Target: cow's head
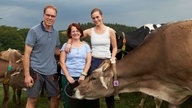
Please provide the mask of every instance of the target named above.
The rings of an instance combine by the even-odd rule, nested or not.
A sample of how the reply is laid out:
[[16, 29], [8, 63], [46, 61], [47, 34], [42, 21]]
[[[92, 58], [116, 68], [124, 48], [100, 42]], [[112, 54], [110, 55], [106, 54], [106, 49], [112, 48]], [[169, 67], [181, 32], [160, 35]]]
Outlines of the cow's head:
[[1, 51], [0, 58], [7, 59], [5, 60], [10, 60], [11, 62], [16, 63], [18, 60], [22, 59], [23, 55], [22, 55], [20, 50], [13, 49], [9, 48], [9, 49], [5, 51]]
[[117, 48], [120, 49], [121, 49], [123, 45], [123, 41], [124, 37], [123, 38], [122, 34], [120, 35], [116, 33]]
[[21, 53], [21, 52], [22, 51], [13, 49], [11, 50], [10, 51], [9, 59], [14, 62], [18, 62], [18, 60], [22, 60], [23, 56]]
[[145, 30], [146, 28], [147, 34], [149, 34], [155, 30], [165, 24], [145, 24], [144, 27]]
[[[123, 41], [124, 37], [123, 37], [121, 33], [121, 35], [117, 33], [115, 34], [116, 36], [117, 47], [119, 51], [118, 52], [120, 51], [123, 45]], [[112, 46], [111, 44], [110, 49], [112, 52]]]
[[114, 88], [112, 84], [114, 75], [111, 69], [111, 65], [110, 60], [105, 60], [97, 69], [93, 71], [91, 75], [86, 78], [81, 84], [74, 89], [75, 92], [74, 97], [80, 99], [84, 99], [82, 98], [89, 99], [93, 99], [100, 98], [100, 97], [112, 95], [114, 91]]

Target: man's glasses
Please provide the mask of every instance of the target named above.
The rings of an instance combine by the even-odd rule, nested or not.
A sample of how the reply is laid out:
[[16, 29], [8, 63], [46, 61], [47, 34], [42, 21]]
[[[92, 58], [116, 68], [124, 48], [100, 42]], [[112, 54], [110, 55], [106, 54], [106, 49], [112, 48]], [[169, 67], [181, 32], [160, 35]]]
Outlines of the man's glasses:
[[56, 16], [55, 15], [45, 14], [47, 17], [55, 18]]

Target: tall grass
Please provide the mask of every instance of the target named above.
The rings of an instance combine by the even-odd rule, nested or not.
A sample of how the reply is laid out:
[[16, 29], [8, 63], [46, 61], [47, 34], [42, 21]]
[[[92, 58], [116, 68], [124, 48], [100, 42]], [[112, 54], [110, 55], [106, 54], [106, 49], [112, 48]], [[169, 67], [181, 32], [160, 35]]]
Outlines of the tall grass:
[[[139, 103], [141, 99], [141, 94], [139, 93], [129, 93], [125, 94], [121, 94], [119, 95], [120, 97], [120, 101], [115, 101], [115, 105], [116, 107], [114, 108], [138, 108]], [[12, 89], [10, 86], [9, 92], [10, 90], [9, 99], [9, 105], [8, 103], [9, 108], [25, 108], [26, 101], [27, 97], [26, 96], [26, 92], [24, 91], [22, 91], [21, 101], [21, 105], [19, 106], [14, 103], [13, 104], [12, 97]], [[49, 102], [47, 97], [40, 97], [39, 96], [38, 101], [36, 105], [36, 108], [49, 108]], [[146, 101], [145, 104], [145, 108], [155, 108], [155, 104], [153, 98], [154, 97], [148, 96]], [[192, 108], [192, 99], [190, 99], [192, 98], [188, 99], [185, 103], [181, 105], [181, 108]], [[100, 108], [107, 108], [106, 105], [105, 101], [104, 99], [106, 98], [101, 98], [100, 101]], [[3, 99], [4, 95], [3, 97], [3, 89], [1, 85], [0, 87], [0, 103], [2, 104]], [[168, 108], [168, 104], [165, 102], [162, 103], [164, 104], [160, 107], [163, 108]], [[62, 102], [60, 102], [59, 107], [59, 108], [63, 108]], [[2, 105], [1, 106], [0, 104], [0, 108], [1, 108]]]

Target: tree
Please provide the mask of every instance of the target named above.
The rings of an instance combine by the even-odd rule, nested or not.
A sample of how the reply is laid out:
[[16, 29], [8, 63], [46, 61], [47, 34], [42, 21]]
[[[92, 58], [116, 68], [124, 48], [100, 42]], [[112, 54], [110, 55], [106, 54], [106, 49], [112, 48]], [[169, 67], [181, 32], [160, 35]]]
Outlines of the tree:
[[[20, 50], [23, 54], [24, 51], [25, 41], [27, 34], [29, 30], [29, 28], [22, 28], [20, 29], [16, 27], [12, 27], [3, 25], [1, 26], [0, 27], [0, 51], [7, 50], [9, 48]], [[121, 35], [121, 32], [128, 32], [133, 31], [137, 29], [136, 27], [128, 26], [120, 24], [114, 24], [106, 23], [106, 25], [114, 29], [117, 33], [117, 34]], [[59, 36], [61, 44], [61, 45], [66, 42], [67, 42], [68, 38], [66, 32], [66, 30], [63, 30], [59, 31]], [[93, 27], [94, 25], [95, 24], [89, 22], [87, 23], [80, 24], [83, 30]], [[90, 43], [90, 39], [88, 38], [84, 38], [83, 40], [89, 43]]]
[[7, 50], [8, 48], [17, 49], [23, 52], [24, 48], [24, 36], [21, 35], [19, 31], [18, 33], [19, 29], [16, 27], [0, 26], [0, 48], [1, 52], [3, 50]]

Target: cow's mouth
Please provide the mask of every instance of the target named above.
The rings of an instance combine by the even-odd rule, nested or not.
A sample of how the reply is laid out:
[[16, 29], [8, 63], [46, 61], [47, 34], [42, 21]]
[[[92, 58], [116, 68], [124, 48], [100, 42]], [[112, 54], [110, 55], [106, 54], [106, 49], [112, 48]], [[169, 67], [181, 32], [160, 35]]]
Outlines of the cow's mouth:
[[91, 100], [95, 100], [96, 98], [85, 97], [82, 95], [81, 95], [79, 90], [77, 89], [76, 89], [74, 94], [73, 97], [79, 99], [84, 99]]
[[79, 89], [76, 89], [74, 95], [72, 96], [78, 99], [83, 99], [84, 96], [81, 95]]

